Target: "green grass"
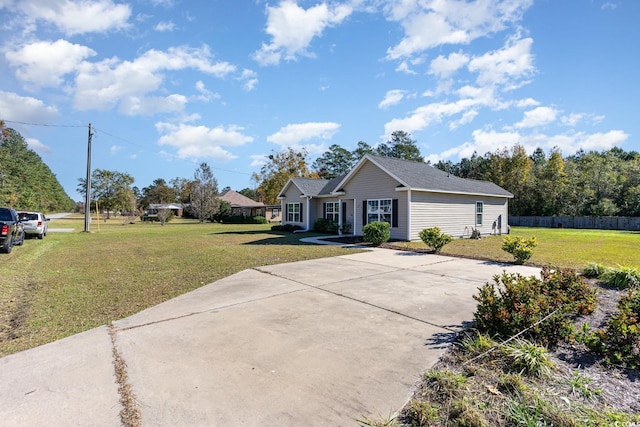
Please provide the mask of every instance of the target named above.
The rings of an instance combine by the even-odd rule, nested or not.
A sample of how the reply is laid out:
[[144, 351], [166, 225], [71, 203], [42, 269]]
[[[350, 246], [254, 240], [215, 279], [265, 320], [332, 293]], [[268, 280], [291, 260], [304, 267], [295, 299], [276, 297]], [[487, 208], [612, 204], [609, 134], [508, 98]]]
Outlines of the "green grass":
[[[84, 233], [84, 218], [77, 216], [50, 221], [50, 228], [73, 228], [71, 233], [52, 232], [43, 240], [30, 239], [11, 253], [0, 257], [0, 356], [56, 340], [127, 316], [247, 268], [338, 255], [353, 251], [333, 246], [304, 245], [298, 241], [303, 235], [271, 232], [268, 225], [238, 225], [202, 224], [187, 220], [173, 220], [162, 227], [157, 223], [125, 223], [119, 218], [91, 222], [91, 233]], [[512, 236], [537, 236], [538, 244], [530, 263], [581, 269], [591, 261], [607, 266], [640, 266], [640, 252], [636, 249], [640, 239], [640, 233], [608, 231], [528, 228], [512, 228]], [[489, 236], [480, 240], [458, 239], [442, 248], [442, 254], [511, 262], [513, 257], [501, 249], [501, 236]], [[421, 241], [402, 245], [425, 248]]]
[[[625, 266], [640, 266], [640, 252], [637, 248], [640, 244], [640, 232], [623, 231], [561, 229], [511, 227], [511, 235], [525, 237], [536, 236], [539, 245], [533, 249], [533, 255], [527, 263], [538, 265], [550, 265], [581, 270], [590, 262], [598, 263], [608, 267]], [[486, 236], [479, 240], [463, 239], [456, 239], [442, 248], [441, 254], [493, 260], [497, 261], [512, 262], [514, 257], [501, 249], [503, 236]], [[400, 245], [416, 248], [427, 248], [423, 242], [400, 243]]]
[[50, 228], [74, 228], [72, 233], [51, 232], [42, 240], [30, 239], [11, 253], [0, 257], [0, 356], [43, 344], [123, 318], [164, 301], [245, 269], [259, 266], [340, 255], [355, 251], [334, 246], [307, 245], [299, 242], [301, 234], [271, 232], [268, 225], [224, 225], [181, 220], [174, 220], [161, 227], [158, 223], [122, 224], [120, 218], [91, 223], [91, 233], [84, 233], [83, 218], [52, 220]]

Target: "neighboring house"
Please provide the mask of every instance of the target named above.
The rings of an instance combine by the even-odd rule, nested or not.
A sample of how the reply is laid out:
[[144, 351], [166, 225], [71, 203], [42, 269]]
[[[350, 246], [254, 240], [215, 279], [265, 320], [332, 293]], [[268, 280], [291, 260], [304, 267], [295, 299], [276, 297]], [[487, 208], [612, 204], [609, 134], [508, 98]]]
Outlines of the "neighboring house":
[[266, 216], [265, 214], [266, 219], [270, 222], [281, 222], [282, 220], [282, 208], [280, 204], [276, 204], [278, 205], [267, 205], [265, 206], [266, 212]]
[[257, 202], [241, 194], [229, 189], [220, 194], [219, 198], [229, 203], [232, 209], [232, 216], [252, 217], [259, 216], [265, 216], [265, 206], [263, 202]]
[[176, 217], [182, 217], [183, 213], [183, 205], [181, 204], [171, 203], [173, 204], [149, 204], [147, 211], [147, 214], [151, 216], [157, 215], [159, 210], [170, 209]]
[[491, 182], [459, 178], [424, 163], [366, 154], [347, 175], [329, 180], [320, 180], [304, 178], [291, 178], [277, 197], [281, 200], [283, 223], [301, 226], [304, 230], [311, 230], [318, 217], [336, 221], [345, 234], [362, 235], [363, 226], [374, 221], [385, 221], [391, 224], [391, 238], [399, 240], [419, 240], [419, 231], [436, 226], [442, 231], [455, 237], [469, 236], [474, 228], [485, 234], [502, 234], [508, 232], [508, 201], [514, 195]]

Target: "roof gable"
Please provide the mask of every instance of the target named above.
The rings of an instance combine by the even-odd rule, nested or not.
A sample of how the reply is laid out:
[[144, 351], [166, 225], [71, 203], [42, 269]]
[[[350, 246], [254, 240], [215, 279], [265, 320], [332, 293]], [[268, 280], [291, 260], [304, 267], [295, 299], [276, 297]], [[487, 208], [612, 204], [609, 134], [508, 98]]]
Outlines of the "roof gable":
[[264, 202], [258, 202], [232, 190], [225, 190], [219, 197], [220, 199], [225, 201], [229, 203], [233, 207], [264, 207]]

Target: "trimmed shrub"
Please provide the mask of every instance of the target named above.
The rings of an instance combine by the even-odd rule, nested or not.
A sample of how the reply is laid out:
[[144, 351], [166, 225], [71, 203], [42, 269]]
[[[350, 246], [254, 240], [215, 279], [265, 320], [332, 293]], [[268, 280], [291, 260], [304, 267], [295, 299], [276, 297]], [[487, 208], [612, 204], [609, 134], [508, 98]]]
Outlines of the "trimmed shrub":
[[588, 347], [597, 353], [603, 355], [605, 363], [612, 364], [620, 364], [632, 369], [640, 369], [640, 289], [630, 289], [627, 295], [623, 296], [618, 303], [618, 309], [611, 317], [604, 328], [586, 336], [584, 340]]
[[314, 224], [314, 231], [318, 232], [322, 232], [337, 233], [338, 231], [338, 224], [334, 221], [323, 218], [318, 218]]
[[364, 241], [372, 244], [373, 245], [378, 246], [386, 242], [390, 239], [390, 224], [386, 222], [382, 222], [376, 221], [377, 222], [372, 222], [364, 226], [363, 231], [363, 237]]
[[[479, 295], [473, 295], [478, 304], [474, 317], [476, 328], [496, 338], [506, 339], [532, 326], [522, 337], [546, 345], [555, 346], [559, 341], [572, 339], [574, 332], [572, 316], [590, 314], [595, 309], [597, 302], [594, 289], [588, 286], [581, 277], [572, 270], [566, 269], [555, 270], [545, 267], [542, 271], [541, 280], [533, 276], [526, 277], [519, 274], [509, 274], [505, 272], [500, 276], [496, 275], [493, 282], [488, 282], [479, 289]], [[558, 310], [546, 320], [534, 326], [540, 320], [554, 312]]]
[[530, 259], [533, 254], [533, 248], [537, 246], [537, 241], [535, 236], [528, 238], [510, 236], [506, 236], [503, 240], [502, 249], [507, 252], [513, 255], [517, 264], [523, 264]]
[[268, 220], [263, 216], [254, 216], [251, 220], [253, 224], [268, 224]]
[[439, 253], [442, 248], [453, 240], [453, 237], [447, 234], [441, 232], [441, 230], [437, 227], [431, 227], [433, 228], [424, 229], [420, 231], [419, 235], [421, 239], [425, 244], [433, 249], [435, 253]]
[[295, 232], [293, 231], [303, 230], [303, 228], [297, 225], [287, 224], [276, 224], [271, 227], [271, 230], [274, 231]]

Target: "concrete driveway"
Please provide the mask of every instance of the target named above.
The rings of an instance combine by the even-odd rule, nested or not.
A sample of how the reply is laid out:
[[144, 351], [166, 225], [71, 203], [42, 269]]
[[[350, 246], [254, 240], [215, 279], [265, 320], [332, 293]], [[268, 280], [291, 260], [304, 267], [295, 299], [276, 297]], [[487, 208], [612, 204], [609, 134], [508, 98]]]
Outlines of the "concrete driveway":
[[[121, 425], [122, 398], [130, 389], [133, 405], [145, 426], [356, 426], [356, 418], [385, 416], [400, 409], [412, 393], [421, 373], [433, 365], [455, 334], [471, 318], [476, 304], [472, 298], [479, 286], [504, 270], [537, 276], [539, 269], [391, 250], [375, 249], [364, 253], [249, 269], [105, 327], [0, 359], [0, 418], [4, 425]], [[127, 374], [117, 378], [115, 372]]]

